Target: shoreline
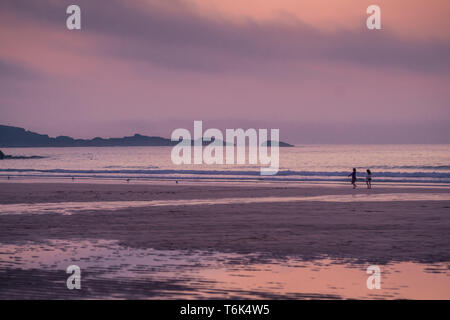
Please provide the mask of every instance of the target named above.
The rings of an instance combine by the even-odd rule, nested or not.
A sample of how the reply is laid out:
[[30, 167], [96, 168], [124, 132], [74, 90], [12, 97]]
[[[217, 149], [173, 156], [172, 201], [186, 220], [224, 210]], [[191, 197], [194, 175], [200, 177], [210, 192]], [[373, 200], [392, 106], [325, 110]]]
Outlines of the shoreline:
[[[110, 177], [98, 178], [74, 176], [74, 181], [71, 176], [62, 176], [42, 177], [7, 175], [0, 174], [0, 184], [4, 183], [53, 184], [83, 184], [87, 185], [92, 184], [119, 185], [174, 185], [177, 181], [181, 184], [186, 185], [199, 185], [232, 186], [249, 185], [260, 186], [271, 185], [275, 186], [286, 185], [292, 187], [344, 187], [351, 186], [350, 180], [346, 181], [333, 181], [323, 180], [319, 181], [313, 180], [274, 180], [254, 179], [221, 179], [207, 178], [197, 179], [172, 177], [138, 178], [129, 177], [114, 178]], [[401, 188], [399, 187], [423, 188], [450, 189], [450, 184], [446, 182], [394, 182], [376, 181], [372, 183], [373, 189], [380, 187]], [[365, 180], [361, 179], [357, 183], [359, 189], [366, 189]]]
[[[209, 176], [198, 175], [196, 176], [173, 176], [169, 175], [141, 176], [128, 175], [118, 176], [86, 176], [74, 174], [72, 175], [48, 175], [50, 176], [36, 175], [0, 174], [0, 181], [38, 182], [49, 181], [61, 181], [66, 182], [74, 179], [78, 181], [83, 181], [87, 183], [118, 183], [129, 180], [135, 183], [143, 183], [148, 184], [162, 182], [172, 182], [181, 181], [185, 183], [218, 183], [222, 184], [227, 183], [252, 183], [259, 184], [263, 183], [306, 184], [326, 184], [347, 185], [350, 181], [344, 177], [338, 179], [279, 178], [281, 176], [236, 176], [218, 177], [213, 175]], [[414, 180], [398, 180], [382, 178], [372, 181], [378, 185], [397, 185], [401, 186], [405, 185], [418, 186], [435, 186], [450, 187], [450, 181]], [[365, 186], [365, 179], [358, 176], [357, 184]]]

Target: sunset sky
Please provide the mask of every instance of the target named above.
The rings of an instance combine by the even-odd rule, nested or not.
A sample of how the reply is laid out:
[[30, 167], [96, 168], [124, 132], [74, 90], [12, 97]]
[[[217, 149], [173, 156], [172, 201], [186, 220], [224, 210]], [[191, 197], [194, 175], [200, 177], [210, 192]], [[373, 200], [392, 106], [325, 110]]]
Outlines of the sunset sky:
[[[238, 0], [152, 0], [142, 1], [96, 0], [0, 0], [0, 124], [18, 126], [42, 133], [86, 138], [130, 135], [136, 133], [169, 137], [173, 129], [183, 127], [193, 130], [193, 120], [203, 120], [204, 127], [233, 128], [280, 128], [280, 139], [292, 143], [450, 143], [450, 0]], [[81, 6], [82, 30], [69, 31], [66, 27], [66, 9], [71, 3]], [[366, 8], [372, 4], [380, 5], [382, 30], [367, 30], [366, 25]]]

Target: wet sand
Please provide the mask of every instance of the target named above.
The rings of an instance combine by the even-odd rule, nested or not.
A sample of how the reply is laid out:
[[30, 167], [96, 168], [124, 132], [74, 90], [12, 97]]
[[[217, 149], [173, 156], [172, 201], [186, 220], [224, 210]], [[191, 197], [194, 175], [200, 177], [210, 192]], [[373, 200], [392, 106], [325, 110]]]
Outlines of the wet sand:
[[[60, 268], [43, 267], [39, 265], [27, 266], [18, 248], [28, 248], [34, 245], [47, 245], [48, 251], [67, 249], [67, 244], [60, 247], [57, 243], [88, 241], [110, 241], [127, 250], [154, 250], [178, 252], [188, 256], [192, 253], [238, 255], [236, 259], [224, 259], [241, 267], [268, 264], [282, 265], [293, 260], [313, 264], [324, 259], [338, 263], [353, 264], [363, 269], [369, 265], [391, 266], [400, 263], [420, 264], [423, 268], [437, 264], [446, 271], [450, 261], [450, 190], [445, 188], [415, 187], [404, 188], [382, 187], [352, 190], [350, 186], [289, 185], [267, 184], [228, 185], [208, 184], [154, 184], [150, 185], [61, 183], [13, 183], [0, 183], [0, 213], [5, 213], [7, 205], [22, 204], [16, 213], [0, 214], [0, 242], [3, 248], [16, 248], [11, 251], [1, 251], [0, 260], [0, 298], [13, 296], [27, 298], [40, 297], [41, 293], [29, 293], [22, 282], [31, 281], [33, 272], [51, 288], [58, 273], [64, 280], [67, 274]], [[139, 287], [134, 275], [122, 280], [125, 284], [113, 286], [112, 282], [82, 297], [183, 297], [160, 294], [170, 289], [185, 293], [185, 297], [196, 297], [195, 292], [201, 292], [186, 278], [145, 278]], [[340, 291], [313, 290], [313, 284], [306, 292], [288, 295], [285, 290], [275, 291], [265, 288], [258, 295], [238, 294], [232, 297], [321, 298], [360, 297]], [[27, 211], [25, 204], [33, 205], [58, 202], [61, 207], [74, 202], [109, 203], [103, 207], [81, 207], [67, 215], [56, 210]], [[114, 206], [110, 203], [117, 202], [165, 201], [165, 205]], [[237, 199], [261, 198], [262, 202], [223, 201], [223, 199]], [[450, 286], [448, 273], [443, 277], [444, 292]], [[403, 297], [399, 295], [379, 293], [381, 298]], [[230, 297], [224, 290], [223, 295], [211, 293], [210, 297]], [[43, 263], [44, 255], [36, 253], [36, 260]], [[6, 257], [16, 260], [16, 264], [6, 264]], [[104, 280], [94, 276], [91, 285]], [[67, 290], [61, 289], [60, 297], [67, 297]], [[192, 201], [211, 199], [205, 204]], [[102, 269], [108, 270], [109, 264], [105, 261]], [[240, 268], [237, 273], [244, 275], [246, 270]], [[79, 261], [75, 253], [72, 259]], [[414, 299], [421, 296], [408, 295]], [[319, 200], [326, 195], [328, 200]], [[265, 201], [270, 196], [274, 201]], [[159, 293], [150, 293], [156, 288]], [[86, 270], [87, 274], [96, 270]]]

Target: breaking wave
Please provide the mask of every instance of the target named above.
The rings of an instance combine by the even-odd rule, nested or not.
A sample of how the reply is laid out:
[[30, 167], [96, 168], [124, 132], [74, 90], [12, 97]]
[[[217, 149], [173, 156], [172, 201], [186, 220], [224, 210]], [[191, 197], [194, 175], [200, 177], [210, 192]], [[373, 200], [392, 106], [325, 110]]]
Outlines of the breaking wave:
[[[187, 179], [192, 180], [201, 179], [230, 180], [266, 180], [289, 181], [348, 181], [348, 171], [308, 171], [280, 170], [276, 176], [261, 176], [259, 169], [251, 170], [179, 170], [157, 169], [135, 169], [101, 170], [80, 170], [58, 169], [30, 169], [0, 169], [0, 176], [41, 177], [49, 178], [54, 177], [76, 177], [102, 179], [161, 179]], [[400, 171], [373, 171], [373, 176], [374, 181], [385, 182], [409, 182], [432, 183], [450, 183], [450, 172], [428, 171], [402, 172]], [[359, 174], [358, 179], [364, 179], [364, 171]]]

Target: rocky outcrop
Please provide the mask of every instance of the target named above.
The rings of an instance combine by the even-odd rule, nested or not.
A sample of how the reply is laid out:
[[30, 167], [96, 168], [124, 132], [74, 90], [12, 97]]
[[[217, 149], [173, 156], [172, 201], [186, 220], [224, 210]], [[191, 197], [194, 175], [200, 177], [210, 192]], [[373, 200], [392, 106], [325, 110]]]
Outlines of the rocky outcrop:
[[13, 159], [41, 159], [45, 157], [39, 156], [17, 156], [5, 155], [0, 149], [0, 160]]

